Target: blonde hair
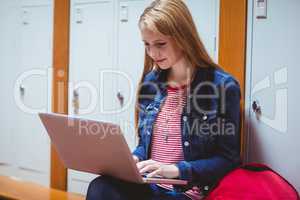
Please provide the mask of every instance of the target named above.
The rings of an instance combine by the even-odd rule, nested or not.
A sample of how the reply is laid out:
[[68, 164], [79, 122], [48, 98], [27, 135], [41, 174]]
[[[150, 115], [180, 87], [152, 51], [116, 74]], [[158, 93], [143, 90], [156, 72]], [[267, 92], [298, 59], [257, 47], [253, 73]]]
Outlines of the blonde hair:
[[[220, 68], [211, 58], [207, 52], [198, 34], [197, 29], [190, 12], [183, 0], [154, 0], [144, 11], [140, 17], [138, 25], [141, 30], [145, 28], [155, 32], [160, 33], [167, 36], [171, 36], [176, 45], [183, 53], [185, 59], [189, 61], [193, 67], [207, 67]], [[139, 83], [138, 88], [140, 88], [145, 75], [149, 72], [155, 67], [153, 61], [150, 56], [147, 55], [146, 48], [145, 50], [144, 67], [141, 79]], [[140, 93], [138, 89], [137, 95], [135, 111], [135, 124], [137, 129], [138, 117], [138, 97]]]

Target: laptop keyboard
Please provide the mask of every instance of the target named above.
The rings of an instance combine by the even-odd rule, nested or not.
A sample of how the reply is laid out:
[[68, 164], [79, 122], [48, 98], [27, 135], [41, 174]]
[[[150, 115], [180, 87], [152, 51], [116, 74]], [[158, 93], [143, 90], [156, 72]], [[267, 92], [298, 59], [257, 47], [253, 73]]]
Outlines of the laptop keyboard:
[[[151, 173], [145, 172], [147, 173], [140, 174], [143, 176], [141, 177], [148, 178], [147, 175]], [[157, 175], [154, 176], [150, 178], [163, 178], [163, 176]]]

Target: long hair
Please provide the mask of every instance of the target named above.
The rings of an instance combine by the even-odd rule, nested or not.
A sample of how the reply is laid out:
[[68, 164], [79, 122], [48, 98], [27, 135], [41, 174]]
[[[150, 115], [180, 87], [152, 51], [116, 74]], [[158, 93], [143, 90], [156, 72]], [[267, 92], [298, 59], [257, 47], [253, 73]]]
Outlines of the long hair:
[[[145, 28], [158, 33], [171, 37], [177, 47], [183, 52], [183, 56], [190, 62], [193, 67], [205, 67], [220, 68], [211, 58], [207, 52], [198, 34], [197, 29], [190, 12], [183, 0], [154, 0], [144, 11], [140, 17], [138, 25], [141, 30]], [[135, 111], [135, 126], [137, 130], [139, 109], [138, 108], [138, 98], [140, 94], [140, 89], [145, 75], [156, 67], [151, 57], [147, 55], [146, 49], [145, 48], [144, 67], [142, 76], [138, 85], [138, 89], [137, 93]]]

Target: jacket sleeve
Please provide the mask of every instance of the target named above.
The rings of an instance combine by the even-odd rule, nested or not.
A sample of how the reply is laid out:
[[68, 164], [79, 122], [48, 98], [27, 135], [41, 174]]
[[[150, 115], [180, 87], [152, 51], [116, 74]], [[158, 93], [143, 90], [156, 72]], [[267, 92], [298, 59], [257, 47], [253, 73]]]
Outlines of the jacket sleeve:
[[133, 155], [137, 156], [139, 158], [139, 162], [140, 161], [146, 160], [146, 153], [144, 145], [145, 143], [141, 133], [142, 129], [140, 123], [141, 123], [140, 116], [139, 115], [138, 130], [139, 139], [138, 144], [134, 151], [133, 150]]
[[220, 104], [225, 103], [224, 106], [225, 110], [222, 116], [225, 120], [225, 128], [227, 123], [233, 124], [234, 129], [233, 134], [220, 134], [216, 136], [216, 145], [214, 153], [212, 156], [206, 159], [203, 159], [191, 161], [182, 161], [177, 164], [180, 174], [180, 179], [187, 180], [191, 184], [195, 184], [203, 186], [207, 185], [211, 185], [239, 164], [240, 164], [240, 95], [240, 89], [239, 85], [233, 78], [229, 78], [229, 80], [226, 80], [223, 89], [225, 89], [223, 95], [224, 97]]
[[145, 138], [142, 137], [144, 136], [143, 132], [145, 128], [143, 123], [146, 116], [145, 115], [145, 105], [147, 105], [153, 96], [149, 91], [149, 85], [150, 87], [152, 83], [151, 82], [155, 74], [153, 71], [147, 74], [146, 74], [143, 80], [143, 83], [140, 90], [138, 98], [138, 106], [139, 110], [138, 119], [138, 130], [137, 128], [138, 134], [138, 144], [134, 151], [132, 153], [139, 158], [139, 161], [146, 160], [147, 158], [145, 146]]

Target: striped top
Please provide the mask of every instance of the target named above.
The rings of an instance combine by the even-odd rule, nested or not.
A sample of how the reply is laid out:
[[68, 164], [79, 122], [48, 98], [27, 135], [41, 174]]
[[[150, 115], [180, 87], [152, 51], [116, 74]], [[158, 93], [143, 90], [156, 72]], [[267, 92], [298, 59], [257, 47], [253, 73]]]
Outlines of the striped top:
[[[168, 164], [175, 164], [179, 162], [184, 160], [182, 145], [181, 132], [181, 117], [182, 109], [186, 102], [186, 87], [184, 86], [176, 88], [168, 86], [167, 91], [167, 96], [165, 101], [156, 119], [154, 126], [152, 138], [151, 159], [160, 162]], [[199, 188], [196, 187], [184, 193], [189, 197], [194, 200], [200, 199], [200, 193]], [[164, 184], [159, 184], [161, 187], [172, 190], [173, 189], [172, 185]]]

